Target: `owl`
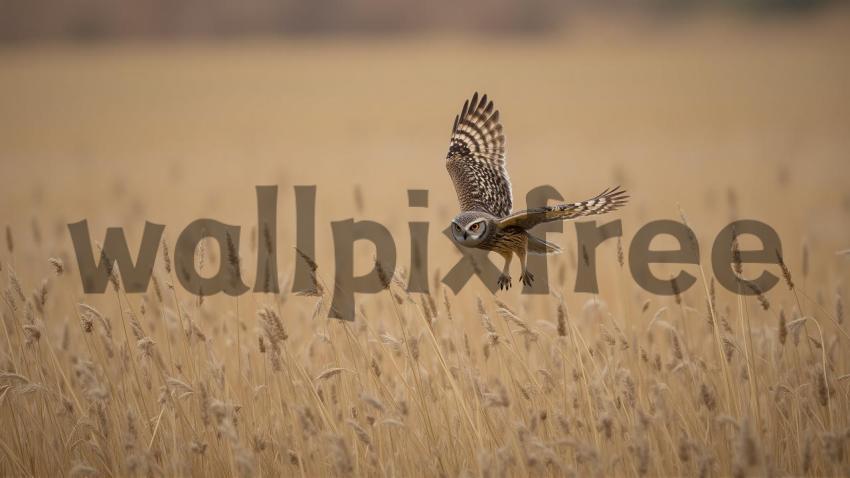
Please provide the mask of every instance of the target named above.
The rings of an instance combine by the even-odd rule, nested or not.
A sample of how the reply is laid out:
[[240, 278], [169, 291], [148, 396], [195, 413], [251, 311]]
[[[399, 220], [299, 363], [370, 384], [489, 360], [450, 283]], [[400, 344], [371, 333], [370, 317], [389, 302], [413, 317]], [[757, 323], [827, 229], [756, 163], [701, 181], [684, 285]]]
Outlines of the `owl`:
[[505, 166], [505, 140], [498, 112], [486, 95], [479, 97], [477, 92], [465, 102], [459, 115], [455, 116], [446, 166], [458, 197], [461, 211], [453, 220], [451, 226], [452, 238], [461, 246], [497, 252], [505, 259], [504, 267], [498, 279], [498, 288], [506, 290], [513, 284], [509, 272], [513, 256], [518, 256], [521, 266], [520, 281], [525, 285], [532, 285], [535, 276], [526, 268], [526, 254], [555, 254], [561, 252], [558, 246], [532, 235], [528, 231], [538, 224], [610, 212], [624, 205], [628, 198], [625, 191], [619, 187], [608, 189], [586, 201], [533, 208], [512, 213], [512, 197], [511, 184]]

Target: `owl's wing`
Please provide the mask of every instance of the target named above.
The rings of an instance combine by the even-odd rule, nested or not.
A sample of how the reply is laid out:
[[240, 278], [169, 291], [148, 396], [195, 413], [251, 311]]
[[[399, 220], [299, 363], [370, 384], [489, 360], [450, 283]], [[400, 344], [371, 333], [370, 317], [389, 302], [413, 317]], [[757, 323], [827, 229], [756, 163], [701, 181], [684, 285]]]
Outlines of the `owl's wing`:
[[541, 223], [559, 220], [567, 220], [579, 217], [601, 214], [613, 211], [624, 205], [629, 198], [624, 190], [618, 186], [612, 189], [607, 189], [594, 198], [579, 202], [540, 207], [516, 212], [498, 221], [496, 227], [503, 228], [513, 226], [517, 226], [527, 230]]
[[494, 104], [484, 95], [479, 99], [477, 91], [471, 99], [466, 101], [460, 114], [455, 118], [446, 165], [453, 182], [462, 211], [476, 210], [487, 212], [497, 217], [503, 217], [509, 215], [512, 208], [511, 185], [505, 166], [504, 137], [498, 111], [494, 109]]

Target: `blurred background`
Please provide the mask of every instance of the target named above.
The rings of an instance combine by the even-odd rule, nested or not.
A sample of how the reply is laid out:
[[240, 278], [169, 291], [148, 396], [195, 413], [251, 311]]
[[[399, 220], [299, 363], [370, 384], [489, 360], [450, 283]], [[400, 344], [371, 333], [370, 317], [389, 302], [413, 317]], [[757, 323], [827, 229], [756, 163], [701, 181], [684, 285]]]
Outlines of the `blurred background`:
[[576, 16], [592, 12], [608, 15], [636, 14], [675, 24], [684, 17], [712, 10], [752, 18], [780, 15], [795, 16], [810, 14], [839, 3], [825, 0], [729, 0], [714, 2], [700, 0], [572, 1], [534, 0], [521, 2], [509, 0], [453, 2], [448, 0], [427, 2], [376, 0], [321, 0], [312, 2], [292, 0], [201, 1], [130, 0], [118, 3], [105, 0], [55, 0], [48, 2], [34, 2], [23, 0], [2, 0], [4, 14], [0, 22], [0, 33], [6, 42], [24, 42], [42, 40], [101, 41], [123, 38], [174, 39], [191, 37], [236, 38], [258, 34], [288, 36], [304, 35], [319, 36], [347, 34], [394, 35], [441, 31], [496, 35], [524, 34], [535, 35], [561, 30]]
[[[49, 1], [0, 0], [0, 160], [3, 172], [0, 215], [22, 245], [15, 260], [41, 264], [31, 279], [41, 276], [47, 255], [70, 254], [66, 223], [88, 218], [95, 240], [110, 226], [125, 226], [134, 252], [144, 220], [167, 224], [166, 235], [172, 244], [184, 226], [198, 217], [212, 217], [250, 230], [256, 221], [254, 185], [280, 185], [279, 221], [282, 275], [291, 271], [295, 224], [292, 185], [318, 185], [317, 235], [320, 264], [331, 264], [330, 221], [352, 217], [385, 223], [395, 234], [400, 265], [407, 263], [407, 220], [432, 220], [431, 269], [446, 271], [459, 257], [450, 242], [437, 234], [457, 211], [456, 198], [443, 164], [453, 117], [474, 90], [491, 95], [502, 113], [516, 207], [524, 207], [524, 194], [537, 185], [552, 184], [569, 200], [585, 199], [618, 182], [628, 188], [635, 199], [623, 213], [625, 242], [649, 219], [679, 218], [679, 206], [689, 215], [707, 258], [714, 235], [734, 217], [761, 219], [776, 228], [788, 250], [799, 251], [803, 242], [823, 253], [820, 266], [833, 271], [835, 250], [850, 247], [850, 51], [850, 9], [842, 2], [757, 0], [714, 2], [661, 0], [621, 2], [498, 1], [494, 2], [286, 1]], [[568, 252], [556, 261], [575, 262], [574, 231], [568, 225], [563, 235], [549, 236]], [[431, 190], [428, 210], [408, 209], [407, 188]], [[613, 252], [600, 266], [616, 268]]]

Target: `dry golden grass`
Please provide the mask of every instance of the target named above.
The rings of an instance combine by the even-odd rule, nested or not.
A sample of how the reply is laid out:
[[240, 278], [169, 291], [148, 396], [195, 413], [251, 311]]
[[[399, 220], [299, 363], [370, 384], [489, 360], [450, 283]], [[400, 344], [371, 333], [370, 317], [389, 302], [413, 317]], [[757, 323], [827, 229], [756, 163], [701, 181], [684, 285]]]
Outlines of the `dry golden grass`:
[[[404, 40], [392, 45], [365, 38], [347, 46], [318, 42], [74, 48], [57, 47], [0, 51], [0, 154], [3, 166], [0, 212], [7, 227], [0, 278], [3, 291], [0, 366], [0, 474], [30, 476], [427, 475], [766, 476], [850, 474], [850, 326], [842, 315], [850, 257], [835, 252], [850, 247], [849, 169], [847, 20], [813, 17], [800, 23], [748, 25], [716, 19], [669, 31], [580, 28], [565, 37], [516, 41]], [[654, 297], [639, 288], [618, 261], [616, 240], [598, 250], [600, 295], [572, 293], [577, 259], [573, 229], [548, 237], [566, 250], [549, 261], [552, 295], [532, 298], [513, 290], [493, 297], [474, 281], [456, 297], [434, 279], [430, 295], [406, 294], [407, 220], [430, 220], [431, 277], [448, 270], [460, 256], [439, 232], [455, 212], [455, 199], [441, 162], [454, 111], [473, 89], [486, 89], [502, 109], [518, 206], [525, 191], [540, 183], [551, 183], [571, 199], [582, 199], [617, 181], [629, 188], [634, 201], [619, 215], [623, 220], [625, 253], [635, 230], [650, 219], [680, 218], [679, 205], [698, 236], [705, 265], [715, 233], [733, 217], [757, 218], [777, 228], [794, 289], [782, 283], [760, 298], [731, 295], [713, 283], [711, 266], [684, 268], [700, 280], [680, 297]], [[254, 294], [198, 299], [182, 290], [160, 253], [149, 293], [136, 296], [110, 286], [104, 295], [83, 295], [65, 223], [87, 218], [95, 240], [110, 226], [124, 226], [135, 252], [144, 219], [165, 224], [169, 247], [187, 222], [203, 215], [242, 226], [242, 269], [252, 285], [255, 211], [253, 185], [280, 184], [279, 225], [280, 277], [285, 290], [295, 262], [293, 184], [318, 184], [317, 241], [321, 296]], [[395, 233], [400, 265], [388, 292], [358, 296], [359, 316], [352, 324], [326, 318], [334, 276], [328, 221], [353, 217], [381, 221]], [[431, 208], [407, 209], [405, 188], [431, 189]], [[197, 257], [206, 271], [216, 268], [222, 253], [208, 243]], [[358, 248], [357, 271], [367, 271], [372, 253]], [[757, 275], [760, 266], [744, 265], [745, 276]]]

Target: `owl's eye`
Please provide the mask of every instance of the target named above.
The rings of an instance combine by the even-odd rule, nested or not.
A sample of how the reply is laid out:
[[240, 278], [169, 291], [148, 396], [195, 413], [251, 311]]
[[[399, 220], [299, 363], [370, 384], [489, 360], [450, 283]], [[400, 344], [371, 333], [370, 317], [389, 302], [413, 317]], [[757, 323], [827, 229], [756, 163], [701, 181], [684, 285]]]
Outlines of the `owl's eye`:
[[480, 225], [480, 223], [475, 223], [471, 225], [470, 230], [473, 232], [477, 231], [479, 229]]

